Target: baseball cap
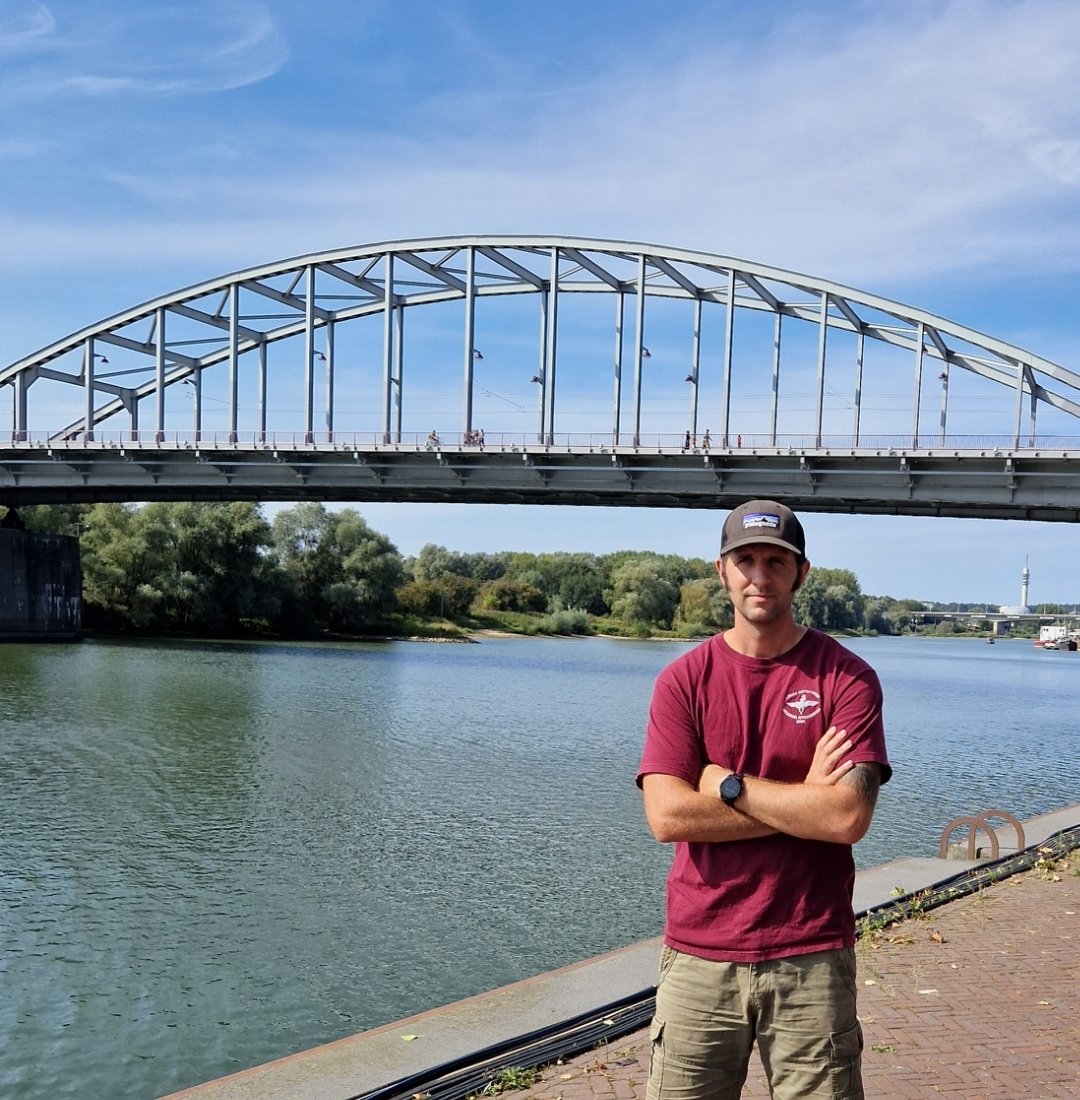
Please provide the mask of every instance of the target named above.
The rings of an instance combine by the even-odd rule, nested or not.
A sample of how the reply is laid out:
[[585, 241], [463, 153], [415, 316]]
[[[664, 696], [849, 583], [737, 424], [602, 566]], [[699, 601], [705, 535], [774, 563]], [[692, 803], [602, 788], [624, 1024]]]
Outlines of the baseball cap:
[[721, 556], [743, 545], [764, 543], [781, 546], [805, 558], [805, 538], [802, 526], [795, 514], [785, 505], [769, 500], [752, 500], [737, 507], [729, 514], [723, 526], [720, 551]]

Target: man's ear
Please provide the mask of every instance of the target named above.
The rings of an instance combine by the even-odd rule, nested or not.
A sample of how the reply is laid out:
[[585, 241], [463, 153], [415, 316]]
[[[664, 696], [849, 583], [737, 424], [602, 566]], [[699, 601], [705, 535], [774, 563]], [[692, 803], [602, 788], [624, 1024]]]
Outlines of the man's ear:
[[717, 573], [725, 591], [727, 591], [727, 584], [724, 572], [723, 558], [721, 557], [716, 560], [715, 564]]
[[804, 583], [810, 569], [810, 562], [805, 558], [799, 567], [796, 581], [792, 589], [793, 592], [797, 591]]

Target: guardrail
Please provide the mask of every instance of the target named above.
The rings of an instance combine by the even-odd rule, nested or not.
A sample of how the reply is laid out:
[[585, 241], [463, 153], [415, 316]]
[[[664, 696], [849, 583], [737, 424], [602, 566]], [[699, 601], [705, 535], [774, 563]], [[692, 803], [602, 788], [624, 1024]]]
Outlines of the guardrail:
[[536, 433], [479, 432], [395, 433], [370, 432], [224, 431], [203, 430], [197, 433], [108, 431], [97, 429], [65, 436], [50, 431], [0, 432], [0, 449], [43, 448], [113, 449], [117, 448], [184, 449], [195, 447], [377, 450], [392, 447], [496, 450], [554, 448], [600, 450], [656, 450], [707, 455], [713, 451], [729, 454], [827, 452], [950, 454], [960, 452], [996, 457], [1080, 455], [1080, 436], [1038, 436], [1017, 444], [1013, 438], [990, 435], [947, 436], [936, 441], [893, 435], [858, 436], [758, 435], [689, 438], [677, 433], [628, 434], [596, 433], [555, 433], [541, 437]]

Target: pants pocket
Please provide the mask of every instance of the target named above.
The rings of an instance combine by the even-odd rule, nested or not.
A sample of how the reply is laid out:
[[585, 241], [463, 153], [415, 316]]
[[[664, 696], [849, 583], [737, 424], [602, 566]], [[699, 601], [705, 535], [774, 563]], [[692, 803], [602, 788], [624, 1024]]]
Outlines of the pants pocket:
[[678, 951], [665, 944], [662, 948], [659, 961], [658, 982], [663, 980], [673, 965], [679, 953]]
[[842, 1032], [836, 1033], [831, 1037], [831, 1067], [830, 1072], [833, 1100], [862, 1100], [863, 1094], [861, 1071], [861, 1059], [863, 1047], [863, 1036], [860, 1024], [856, 1022], [854, 1026]]

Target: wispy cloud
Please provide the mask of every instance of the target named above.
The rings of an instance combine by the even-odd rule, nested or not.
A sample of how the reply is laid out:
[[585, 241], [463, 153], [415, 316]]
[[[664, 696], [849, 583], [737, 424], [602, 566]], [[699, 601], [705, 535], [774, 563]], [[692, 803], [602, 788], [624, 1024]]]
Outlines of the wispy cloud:
[[84, 96], [97, 97], [131, 93], [157, 96], [220, 92], [259, 82], [279, 70], [289, 55], [274, 18], [265, 5], [254, 0], [188, 0], [184, 3], [126, 7], [109, 16], [88, 8], [59, 20], [45, 4], [26, 5], [9, 13], [0, 24], [0, 54], [16, 58], [0, 76], [0, 91], [9, 102], [33, 102]]
[[49, 9], [44, 4], [5, 1], [0, 7], [0, 57], [9, 57], [24, 52], [39, 49], [55, 29], [55, 21]]
[[[730, 254], [880, 289], [961, 272], [1072, 272], [1080, 262], [1080, 28], [1080, 7], [1032, 0], [926, 2], [903, 5], [785, 6], [749, 27], [702, 16], [655, 20], [647, 42], [598, 36], [588, 44], [589, 64], [567, 69], [496, 36], [485, 19], [439, 16], [422, 34], [405, 34], [394, 8], [350, 38], [345, 23], [296, 54], [292, 73], [303, 73], [306, 111], [279, 97], [239, 125], [223, 99], [201, 98], [197, 119], [143, 117], [114, 93], [119, 119], [97, 119], [95, 137], [72, 133], [84, 179], [70, 216], [27, 199], [5, 239], [8, 262], [42, 264], [83, 256], [126, 264], [143, 259], [159, 270], [201, 256], [207, 275], [281, 256], [349, 243], [457, 232], [552, 232], [646, 240]], [[274, 70], [287, 55], [286, 32], [264, 4], [159, 6], [97, 32], [102, 42], [91, 68], [63, 77], [68, 95], [77, 81], [120, 81], [150, 93], [223, 89]], [[434, 63], [446, 76], [430, 85], [424, 73]]]

